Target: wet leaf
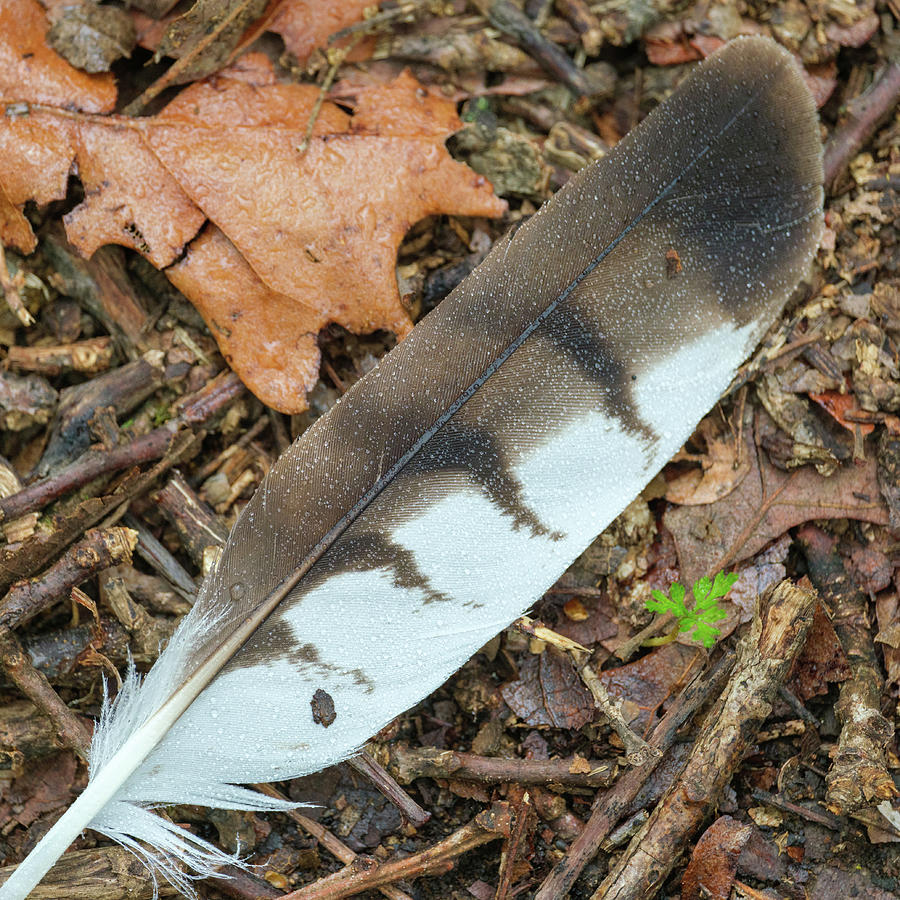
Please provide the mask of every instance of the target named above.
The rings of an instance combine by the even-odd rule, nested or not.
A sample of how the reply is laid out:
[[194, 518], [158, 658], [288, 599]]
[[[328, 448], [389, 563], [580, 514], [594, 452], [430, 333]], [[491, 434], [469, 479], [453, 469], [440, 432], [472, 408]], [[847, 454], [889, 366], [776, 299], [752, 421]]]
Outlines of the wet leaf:
[[702, 835], [696, 845], [682, 880], [681, 900], [726, 900], [730, 897], [741, 852], [751, 837], [752, 827], [741, 823], [729, 816], [720, 816]]
[[[182, 258], [167, 274], [200, 310], [230, 363], [262, 401], [284, 412], [302, 412], [318, 369], [317, 333], [332, 321], [357, 334], [386, 329], [402, 338], [411, 328], [410, 316], [400, 301], [395, 274], [396, 252], [409, 226], [431, 214], [499, 215], [505, 207], [485, 179], [451, 158], [442, 143], [460, 125], [453, 103], [428, 93], [408, 73], [381, 87], [361, 91], [353, 117], [328, 102], [319, 111], [307, 149], [302, 149], [319, 92], [313, 85], [278, 84], [267, 58], [253, 54], [219, 77], [187, 88], [155, 117], [137, 119], [80, 115], [49, 104], [26, 108], [27, 114], [0, 120], [0, 186], [17, 208], [31, 198], [40, 204], [65, 197], [69, 172], [74, 165], [85, 188], [85, 200], [65, 217], [68, 240], [87, 257], [105, 243], [118, 243], [136, 250], [161, 269]], [[23, 220], [0, 214], [8, 229], [0, 237], [22, 241]], [[44, 67], [86, 79], [53, 54]], [[12, 22], [10, 34], [0, 35], [0, 56], [20, 39]], [[24, 89], [0, 82], [5, 97], [20, 99]], [[31, 0], [13, 0], [31, 12]], [[86, 108], [101, 106], [88, 95]], [[44, 92], [59, 103], [58, 92]]]

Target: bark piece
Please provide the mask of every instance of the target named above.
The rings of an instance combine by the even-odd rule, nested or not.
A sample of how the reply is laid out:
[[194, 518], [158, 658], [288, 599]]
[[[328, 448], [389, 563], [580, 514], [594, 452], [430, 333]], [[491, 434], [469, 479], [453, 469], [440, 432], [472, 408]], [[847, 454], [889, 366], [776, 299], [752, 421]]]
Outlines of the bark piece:
[[769, 715], [778, 689], [802, 645], [812, 618], [817, 596], [808, 583], [801, 581], [798, 586], [783, 581], [761, 598], [759, 613], [741, 644], [738, 662], [728, 686], [708, 719], [685, 767], [594, 895], [591, 900], [648, 900], [654, 896], [678, 861], [686, 843], [718, 801], [756, 733]]
[[836, 547], [836, 539], [810, 524], [798, 533], [806, 556], [812, 581], [831, 610], [834, 627], [850, 663], [852, 676], [842, 684], [835, 710], [842, 730], [826, 781], [827, 807], [837, 814], [847, 814], [897, 797], [898, 791], [886, 766], [885, 749], [893, 736], [893, 725], [880, 713], [881, 697], [884, 686], [868, 621], [868, 597], [849, 578]]
[[[154, 900], [157, 887], [159, 897], [174, 897], [179, 893], [166, 880], [161, 880], [157, 886], [147, 876], [145, 867], [135, 855], [121, 847], [108, 847], [102, 849], [75, 851], [65, 854], [29, 896], [30, 900], [59, 900], [64, 897], [68, 900], [120, 900], [124, 897], [134, 900]], [[0, 883], [5, 882], [17, 866], [11, 866], [0, 869]]]

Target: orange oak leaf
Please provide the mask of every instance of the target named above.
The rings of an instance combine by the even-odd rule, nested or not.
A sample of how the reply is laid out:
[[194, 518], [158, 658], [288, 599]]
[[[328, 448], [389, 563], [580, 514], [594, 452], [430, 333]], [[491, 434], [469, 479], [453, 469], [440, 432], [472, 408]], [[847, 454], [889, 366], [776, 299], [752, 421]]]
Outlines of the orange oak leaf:
[[[85, 199], [64, 218], [69, 241], [86, 256], [107, 242], [131, 247], [167, 273], [201, 311], [230, 363], [262, 401], [286, 413], [303, 411], [318, 368], [317, 332], [331, 321], [359, 334], [385, 328], [403, 337], [412, 325], [400, 300], [395, 277], [396, 252], [408, 228], [422, 217], [438, 213], [497, 216], [506, 208], [485, 179], [451, 157], [442, 143], [460, 124], [453, 104], [429, 93], [407, 72], [388, 85], [360, 92], [354, 116], [330, 103], [322, 104], [308, 146], [303, 144], [319, 91], [313, 85], [279, 84], [266, 57], [250, 54], [222, 74], [187, 88], [155, 117], [139, 118], [94, 115], [30, 100], [21, 115], [0, 119], [0, 185], [8, 203], [0, 202], [0, 238], [21, 248], [21, 223], [8, 220], [29, 198], [40, 204], [65, 197], [69, 173], [77, 173], [85, 188]], [[19, 39], [0, 34], [0, 45]], [[34, 0], [9, 0], [26, 8]]]
[[314, 50], [326, 46], [330, 36], [344, 28], [362, 20], [364, 10], [375, 5], [369, 0], [284, 0], [268, 29], [280, 34], [288, 50], [303, 64]]

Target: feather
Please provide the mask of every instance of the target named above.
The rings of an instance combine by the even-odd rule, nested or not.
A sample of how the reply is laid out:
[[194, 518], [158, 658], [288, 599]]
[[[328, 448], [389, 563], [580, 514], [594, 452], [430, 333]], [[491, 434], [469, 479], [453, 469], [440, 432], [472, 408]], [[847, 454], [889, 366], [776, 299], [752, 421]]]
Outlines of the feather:
[[[205, 582], [196, 604], [142, 684], [132, 671], [114, 702], [105, 707], [91, 747], [89, 786], [0, 890], [0, 900], [22, 899], [85, 826], [124, 843], [189, 894], [181, 862], [206, 875], [226, 858], [219, 850], [158, 818], [151, 807], [179, 803], [258, 810], [284, 807], [239, 785], [297, 777], [345, 759], [390, 720], [434, 690], [478, 648], [523, 612], [662, 467], [715, 402], [808, 269], [822, 226], [822, 160], [814, 103], [791, 56], [766, 38], [737, 39], [694, 70], [676, 92], [600, 161], [584, 171], [512, 235], [500, 240], [482, 265], [363, 380], [283, 454], [239, 518], [217, 567]], [[310, 706], [318, 690], [332, 699], [336, 718], [328, 725]]]

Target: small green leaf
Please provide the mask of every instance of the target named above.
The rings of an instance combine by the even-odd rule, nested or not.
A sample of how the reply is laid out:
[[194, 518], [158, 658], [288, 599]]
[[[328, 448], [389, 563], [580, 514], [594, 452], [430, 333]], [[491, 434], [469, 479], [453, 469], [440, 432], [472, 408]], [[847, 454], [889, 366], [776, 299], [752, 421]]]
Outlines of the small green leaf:
[[670, 587], [669, 596], [656, 589], [651, 590], [651, 599], [645, 600], [645, 608], [658, 614], [671, 613], [677, 620], [671, 634], [689, 633], [690, 637], [708, 647], [712, 647], [721, 632], [714, 624], [727, 618], [727, 612], [716, 602], [727, 595], [737, 580], [737, 573], [718, 572], [712, 580], [705, 576], [699, 579], [692, 587], [694, 602], [692, 610], [688, 610], [684, 602], [685, 587], [675, 581]]

